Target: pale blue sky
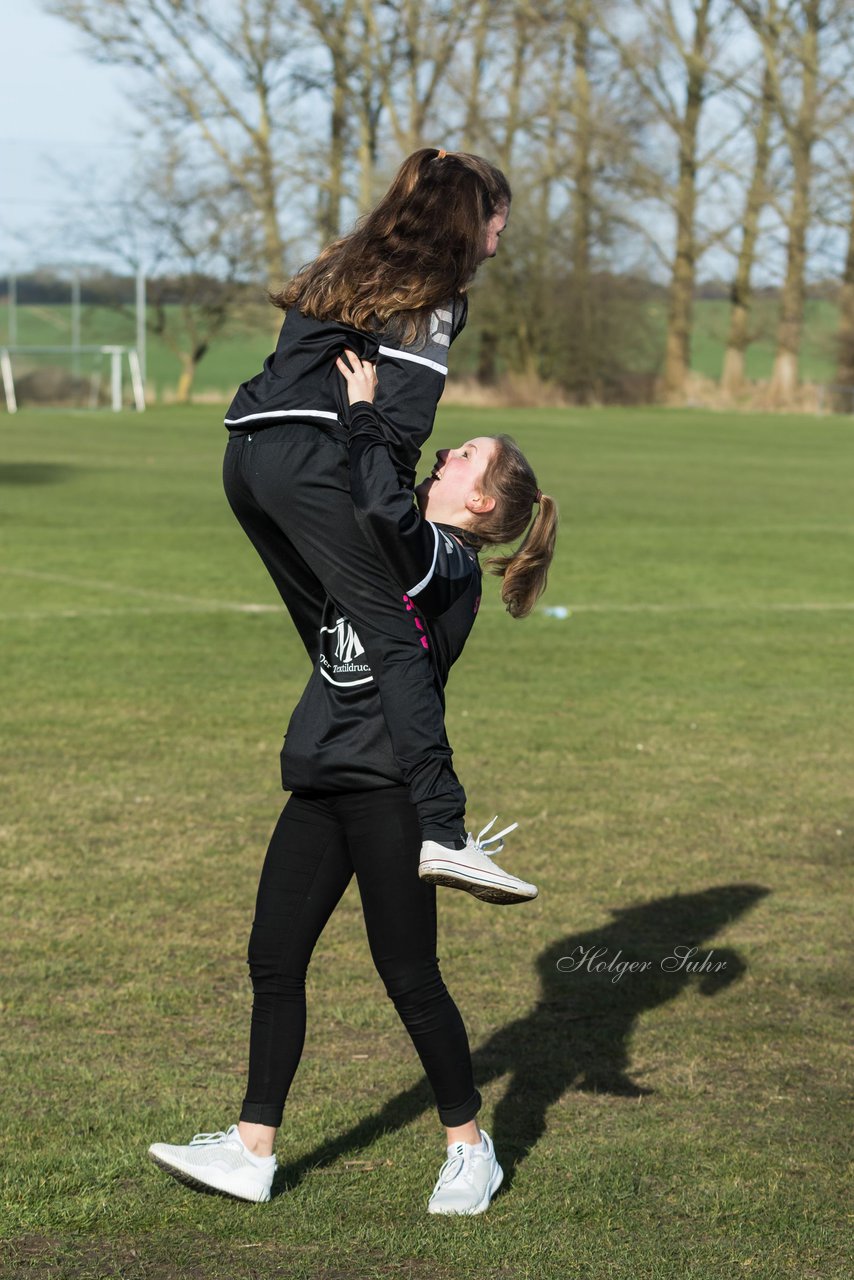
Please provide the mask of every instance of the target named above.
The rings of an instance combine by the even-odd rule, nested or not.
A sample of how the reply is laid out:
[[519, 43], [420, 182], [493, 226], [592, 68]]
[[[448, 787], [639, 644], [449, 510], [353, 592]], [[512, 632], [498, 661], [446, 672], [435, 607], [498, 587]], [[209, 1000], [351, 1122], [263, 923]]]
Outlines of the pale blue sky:
[[0, 44], [2, 48], [2, 72], [0, 76], [0, 274], [12, 267], [21, 270], [40, 261], [62, 262], [74, 250], [57, 231], [69, 204], [85, 199], [85, 184], [98, 182], [100, 174], [113, 176], [125, 164], [122, 148], [123, 123], [132, 117], [121, 93], [122, 71], [97, 65], [80, 51], [80, 36], [67, 23], [44, 13], [36, 0], [0, 0]]

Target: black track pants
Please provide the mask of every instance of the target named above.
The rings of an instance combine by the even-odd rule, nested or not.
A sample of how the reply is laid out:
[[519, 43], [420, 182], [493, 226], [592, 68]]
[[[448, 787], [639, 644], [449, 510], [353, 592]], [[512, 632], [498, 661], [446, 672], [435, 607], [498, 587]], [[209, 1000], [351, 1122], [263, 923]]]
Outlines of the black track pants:
[[448, 1126], [464, 1125], [478, 1113], [481, 1098], [474, 1086], [468, 1040], [461, 1016], [442, 980], [437, 961], [435, 889], [417, 879], [420, 840], [417, 819], [404, 787], [351, 794], [318, 796], [294, 795], [288, 800], [272, 836], [261, 876], [249, 949], [249, 962], [254, 992], [247, 1091], [240, 1118], [248, 1122], [277, 1126], [303, 1049], [306, 1019], [305, 974], [317, 940], [355, 871], [361, 897], [368, 940], [374, 963], [417, 1051], [434, 1092], [441, 1121]]
[[315, 427], [296, 423], [230, 438], [224, 462], [224, 488], [233, 511], [267, 567], [311, 658], [316, 661], [323, 600], [328, 594], [349, 617], [365, 649], [377, 684], [394, 753], [417, 811], [423, 837], [444, 840], [464, 835], [465, 794], [451, 766], [451, 752], [445, 732], [442, 694], [412, 615], [406, 611], [399, 586], [394, 583], [357, 525], [349, 487], [346, 446]]

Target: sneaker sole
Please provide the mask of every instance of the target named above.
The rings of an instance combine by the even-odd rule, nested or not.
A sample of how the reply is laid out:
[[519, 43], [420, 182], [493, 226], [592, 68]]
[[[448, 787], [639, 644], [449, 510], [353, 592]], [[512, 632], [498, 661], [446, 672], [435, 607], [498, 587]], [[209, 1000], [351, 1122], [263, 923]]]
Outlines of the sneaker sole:
[[179, 1166], [170, 1163], [162, 1157], [149, 1151], [148, 1156], [158, 1167], [178, 1181], [194, 1190], [205, 1194], [220, 1195], [245, 1202], [256, 1203], [263, 1203], [270, 1201], [270, 1190], [254, 1195], [243, 1194], [223, 1188], [202, 1180], [193, 1174]]
[[495, 884], [471, 882], [448, 868], [429, 864], [419, 867], [419, 878], [427, 883], [463, 890], [483, 901], [498, 905], [507, 905], [534, 900], [538, 895], [538, 891], [535, 887], [533, 893], [522, 892]]
[[445, 1209], [428, 1205], [428, 1213], [446, 1216], [473, 1216], [481, 1214], [486, 1211], [504, 1179], [503, 1169], [498, 1165], [496, 1174], [491, 1181], [483, 1199], [474, 1208], [463, 1210]]

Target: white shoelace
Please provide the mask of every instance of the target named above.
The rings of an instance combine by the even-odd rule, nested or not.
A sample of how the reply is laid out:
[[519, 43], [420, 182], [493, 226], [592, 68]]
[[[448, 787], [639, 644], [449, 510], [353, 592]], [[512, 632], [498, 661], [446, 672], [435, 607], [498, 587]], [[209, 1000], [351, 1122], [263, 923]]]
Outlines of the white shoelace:
[[[502, 852], [504, 847], [503, 837], [518, 828], [519, 824], [515, 822], [494, 835], [486, 837], [486, 833], [491, 829], [497, 820], [497, 815], [480, 831], [476, 839], [469, 834], [469, 838], [472, 842], [473, 848], [489, 857], [494, 857]], [[496, 847], [491, 850], [485, 847], [493, 843], [498, 842]]]
[[453, 1155], [449, 1156], [441, 1167], [436, 1185], [434, 1189], [434, 1194], [442, 1186], [453, 1180], [461, 1173], [465, 1176], [468, 1171], [466, 1156], [465, 1144], [458, 1143]]
[[223, 1142], [233, 1135], [236, 1126], [231, 1126], [227, 1132], [220, 1131], [211, 1133], [201, 1133], [194, 1135], [189, 1146], [210, 1145]]

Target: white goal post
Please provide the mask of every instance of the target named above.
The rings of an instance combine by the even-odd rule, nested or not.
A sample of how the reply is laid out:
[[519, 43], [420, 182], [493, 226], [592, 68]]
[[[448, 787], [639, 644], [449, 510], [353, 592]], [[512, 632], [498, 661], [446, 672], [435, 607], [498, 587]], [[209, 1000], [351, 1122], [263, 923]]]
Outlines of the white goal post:
[[89, 379], [89, 408], [96, 408], [100, 400], [101, 368], [104, 357], [109, 357], [110, 385], [110, 405], [113, 411], [120, 411], [123, 406], [123, 360], [126, 359], [135, 409], [141, 413], [145, 408], [144, 387], [138, 348], [115, 345], [38, 346], [6, 345], [0, 348], [0, 368], [7, 411], [12, 414], [18, 412], [18, 398], [16, 390], [13, 357], [59, 356], [74, 363], [83, 355], [96, 358]]

